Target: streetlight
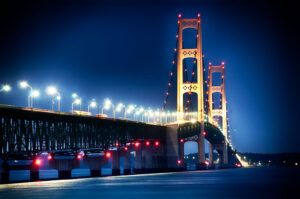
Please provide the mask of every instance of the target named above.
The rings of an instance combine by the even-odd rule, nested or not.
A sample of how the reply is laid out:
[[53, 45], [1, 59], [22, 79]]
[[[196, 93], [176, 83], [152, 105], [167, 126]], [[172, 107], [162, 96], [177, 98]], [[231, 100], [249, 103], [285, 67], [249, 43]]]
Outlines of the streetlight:
[[102, 115], [104, 110], [103, 109], [107, 110], [110, 109], [110, 108], [112, 105], [113, 117], [115, 120], [115, 110], [114, 103], [113, 105], [110, 99], [106, 99], [105, 98], [104, 105], [102, 108]]
[[11, 89], [10, 85], [6, 84], [5, 86], [4, 84], [0, 90], [0, 92], [9, 92]]
[[[56, 98], [58, 101], [58, 109], [60, 113], [60, 104], [61, 96], [56, 87], [52, 86], [48, 86], [46, 92], [47, 90], [48, 95], [55, 96], [53, 95], [57, 95]], [[54, 103], [54, 99], [52, 99], [52, 112], [53, 110], [53, 106], [55, 102]]]
[[[135, 107], [134, 105], [129, 105], [127, 109], [126, 108], [126, 113], [129, 114], [131, 114], [132, 111], [134, 111]], [[133, 119], [134, 119], [134, 118], [133, 117]]]
[[[79, 97], [75, 92], [74, 94], [73, 92], [72, 97], [75, 101], [72, 103], [72, 114], [73, 112], [73, 106], [74, 102], [76, 104], [79, 104], [80, 106], [80, 110], [81, 112], [81, 98], [79, 98]], [[77, 100], [77, 103], [76, 102]]]
[[75, 99], [75, 100], [72, 104], [72, 114], [74, 111], [73, 107], [74, 105], [75, 104], [79, 104], [80, 106], [80, 111], [81, 109], [81, 99], [77, 99], [79, 98]]
[[124, 104], [120, 103], [119, 103], [116, 108], [117, 113], [118, 112], [121, 112], [122, 108], [124, 108], [124, 119], [126, 119], [126, 108]]
[[38, 98], [40, 96], [40, 92], [37, 90], [32, 90], [30, 94], [31, 102], [31, 108], [33, 108], [33, 100], [34, 98]]
[[[33, 88], [25, 81], [21, 81], [20, 83], [20, 87], [23, 89], [30, 88], [30, 93], [32, 93], [33, 92]], [[33, 105], [33, 99], [30, 94], [28, 97], [28, 106], [30, 109]]]
[[94, 101], [92, 101], [88, 106], [88, 112], [90, 112], [90, 107], [93, 108], [95, 108], [97, 105], [98, 104]]

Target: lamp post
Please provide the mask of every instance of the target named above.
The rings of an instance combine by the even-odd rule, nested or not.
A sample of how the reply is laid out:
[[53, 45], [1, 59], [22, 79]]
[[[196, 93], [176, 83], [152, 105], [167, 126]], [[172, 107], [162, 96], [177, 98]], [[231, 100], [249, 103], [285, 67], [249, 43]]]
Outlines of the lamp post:
[[77, 98], [77, 100], [76, 98], [74, 102], [72, 102], [72, 113], [74, 112], [74, 108], [73, 110], [74, 104], [79, 104], [80, 106], [80, 111], [81, 109], [81, 99]]
[[[52, 96], [56, 95], [56, 99], [58, 100], [58, 110], [60, 113], [60, 104], [61, 96], [56, 87], [52, 86], [48, 86], [50, 87], [47, 87], [46, 91], [48, 95]], [[53, 106], [55, 102], [54, 101], [54, 97], [52, 100], [52, 110], [53, 112], [54, 108]]]
[[119, 103], [116, 108], [117, 113], [118, 112], [121, 112], [122, 108], [124, 108], [124, 119], [126, 119], [126, 108], [124, 104], [120, 103]]
[[110, 99], [105, 99], [104, 104], [104, 106], [102, 108], [102, 115], [104, 111], [104, 109], [107, 110], [111, 108], [109, 107], [112, 107], [113, 117], [115, 120], [115, 108], [114, 103], [113, 105]]
[[31, 95], [30, 93], [31, 103], [31, 108], [33, 108], [33, 99], [36, 98], [40, 96], [40, 92], [37, 90], [32, 90]]
[[97, 107], [97, 103], [94, 101], [92, 101], [88, 106], [88, 112], [90, 112], [90, 107], [93, 108]]
[[[33, 89], [26, 81], [22, 81], [21, 83], [20, 81], [20, 87], [24, 89], [29, 88], [30, 88], [30, 93], [34, 92], [33, 91]], [[32, 100], [31, 93], [28, 97], [28, 107], [31, 108], [32, 108], [33, 102], [33, 98]]]

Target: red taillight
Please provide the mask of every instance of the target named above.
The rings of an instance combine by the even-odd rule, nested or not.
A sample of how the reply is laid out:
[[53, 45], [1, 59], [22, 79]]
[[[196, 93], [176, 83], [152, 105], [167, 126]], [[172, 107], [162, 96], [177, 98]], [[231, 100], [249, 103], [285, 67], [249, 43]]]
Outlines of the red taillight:
[[128, 149], [128, 147], [124, 147], [124, 150], [127, 151]]
[[184, 141], [184, 139], [180, 139], [180, 142], [183, 143]]
[[134, 145], [135, 147], [139, 147], [140, 146], [140, 142], [135, 142]]
[[53, 158], [51, 154], [49, 154], [47, 158], [48, 160], [52, 160]]
[[177, 163], [180, 164], [183, 162], [180, 160], [178, 160]]
[[160, 142], [159, 144], [159, 141], [155, 141], [155, 146], [159, 146]]
[[107, 157], [105, 158], [110, 158], [112, 154], [110, 153], [112, 152], [106, 152], [105, 156]]
[[83, 156], [79, 154], [76, 156], [79, 161], [82, 157]]
[[40, 166], [42, 164], [42, 160], [40, 159], [35, 159], [34, 163], [36, 166]]
[[206, 161], [204, 161], [204, 163], [207, 167], [209, 164], [209, 163], [206, 159]]
[[146, 146], [150, 146], [150, 141], [147, 141], [145, 142]]
[[205, 137], [207, 133], [205, 132], [203, 132], [203, 134]]

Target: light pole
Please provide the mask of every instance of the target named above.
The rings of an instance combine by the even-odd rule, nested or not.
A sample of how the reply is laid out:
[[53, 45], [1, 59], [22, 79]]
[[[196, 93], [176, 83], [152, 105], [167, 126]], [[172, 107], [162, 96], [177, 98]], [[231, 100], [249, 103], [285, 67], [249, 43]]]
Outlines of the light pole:
[[121, 112], [122, 108], [124, 108], [124, 119], [126, 119], [126, 107], [123, 105], [125, 104], [119, 103], [116, 108], [116, 109], [117, 112]]
[[105, 99], [104, 104], [104, 106], [102, 108], [102, 115], [105, 108], [105, 110], [111, 109], [109, 108], [112, 107], [113, 117], [115, 120], [115, 108], [114, 103], [113, 105], [110, 99]]
[[[21, 83], [20, 81], [20, 87], [24, 89], [29, 88], [30, 88], [30, 93], [34, 92], [33, 91], [33, 89], [26, 81], [22, 81]], [[34, 100], [32, 98], [30, 94], [28, 97], [28, 107], [31, 108], [33, 103], [32, 101]]]
[[11, 89], [10, 85], [6, 84], [5, 86], [4, 84], [0, 90], [0, 92], [9, 92]]
[[[79, 98], [75, 99], [74, 103], [73, 101], [72, 104], [72, 113], [74, 113], [74, 109], [73, 108], [74, 104], [79, 104], [81, 108], [81, 99], [77, 99]], [[81, 109], [80, 108], [80, 110], [81, 110]]]
[[[48, 86], [46, 90], [47, 94], [52, 96], [57, 95], [56, 98], [58, 101], [58, 110], [60, 113], [60, 104], [61, 96], [57, 89], [55, 88], [57, 87], [52, 86]], [[53, 112], [54, 108], [53, 106], [55, 102], [54, 103], [54, 99], [52, 99], [52, 110]]]
[[33, 108], [33, 99], [36, 98], [40, 96], [40, 92], [37, 90], [32, 90], [31, 95], [30, 93], [31, 103], [31, 108]]
[[88, 112], [90, 112], [90, 107], [93, 108], [95, 108], [97, 105], [98, 104], [94, 101], [92, 101], [88, 106]]

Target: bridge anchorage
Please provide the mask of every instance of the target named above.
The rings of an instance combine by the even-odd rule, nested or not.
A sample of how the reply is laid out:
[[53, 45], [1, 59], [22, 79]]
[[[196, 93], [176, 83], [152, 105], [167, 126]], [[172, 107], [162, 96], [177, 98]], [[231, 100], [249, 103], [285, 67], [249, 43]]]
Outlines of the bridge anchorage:
[[[187, 169], [184, 157], [184, 143], [188, 141], [194, 141], [198, 143], [198, 158], [197, 169], [204, 169], [213, 168], [213, 149], [219, 153], [221, 167], [239, 167], [241, 163], [235, 151], [227, 138], [227, 128], [225, 84], [225, 63], [218, 66], [209, 65], [208, 106], [205, 105], [204, 84], [204, 75], [202, 50], [201, 23], [200, 15], [194, 19], [182, 19], [179, 14], [178, 25], [177, 46], [175, 50], [176, 55], [173, 62], [174, 67], [177, 60], [177, 121], [169, 123], [165, 118], [165, 124], [155, 124], [126, 120], [80, 115], [58, 112], [52, 112], [34, 109], [21, 108], [10, 106], [0, 105], [0, 145], [1, 183], [9, 183], [10, 175], [10, 170], [30, 170], [30, 180], [35, 181], [39, 179], [39, 170], [46, 167], [58, 170], [59, 179], [71, 178], [73, 169], [79, 168], [80, 164], [87, 165], [90, 169], [90, 177], [102, 176], [102, 168], [111, 163], [112, 175], [145, 173], [154, 172], [183, 171]], [[182, 31], [188, 28], [197, 29], [196, 48], [192, 49], [184, 49]], [[197, 77], [194, 82], [195, 70], [192, 74], [192, 81], [183, 81], [183, 69], [186, 69], [185, 58], [194, 58], [194, 66], [197, 71]], [[189, 114], [187, 105], [184, 109], [184, 96], [187, 92], [188, 96], [187, 104], [191, 103], [191, 93], [196, 93], [198, 97], [196, 114]], [[213, 72], [222, 72], [222, 84], [217, 87], [212, 84]], [[217, 110], [213, 104], [213, 95], [216, 91], [222, 94], [222, 104]], [[209, 159], [205, 159], [205, 138], [209, 144]], [[218, 125], [218, 117], [222, 117], [222, 129]], [[169, 93], [168, 89], [167, 98]], [[166, 104], [165, 100], [164, 109]]]

